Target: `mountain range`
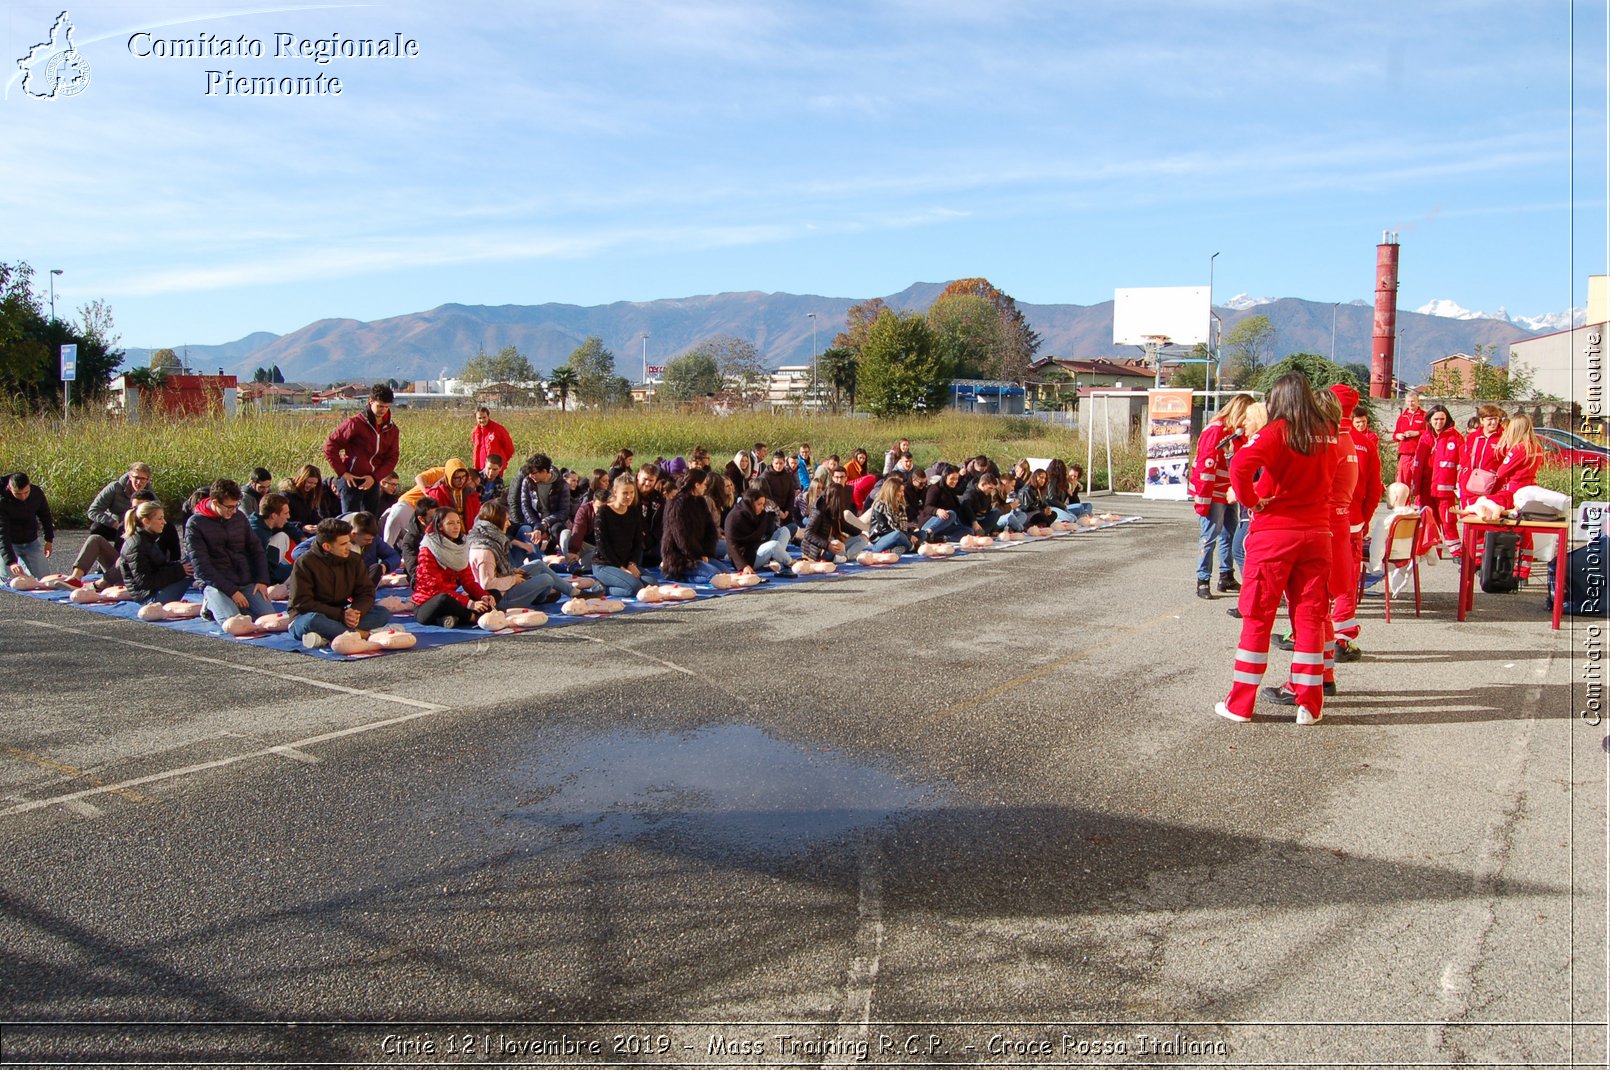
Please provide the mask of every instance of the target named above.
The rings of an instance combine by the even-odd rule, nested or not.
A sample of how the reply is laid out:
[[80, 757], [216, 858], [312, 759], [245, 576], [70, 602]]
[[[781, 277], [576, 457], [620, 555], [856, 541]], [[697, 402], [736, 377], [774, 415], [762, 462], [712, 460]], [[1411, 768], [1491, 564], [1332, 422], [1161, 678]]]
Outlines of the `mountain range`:
[[[454, 375], [475, 352], [513, 345], [543, 372], [559, 365], [587, 337], [597, 335], [615, 355], [617, 371], [635, 380], [640, 376], [647, 334], [647, 363], [659, 365], [710, 337], [727, 334], [752, 341], [771, 366], [806, 363], [843, 328], [846, 311], [861, 299], [778, 293], [741, 292], [593, 306], [558, 304], [481, 306], [446, 304], [430, 310], [367, 322], [349, 319], [322, 319], [282, 336], [260, 331], [225, 344], [175, 346], [188, 367], [208, 373], [216, 368], [248, 380], [257, 368], [278, 366], [286, 380], [318, 384], [375, 379], [419, 380]], [[1226, 334], [1247, 315], [1267, 315], [1276, 330], [1275, 354], [1305, 351], [1331, 355], [1334, 313], [1334, 356], [1339, 363], [1369, 362], [1374, 309], [1363, 301], [1336, 304], [1293, 298], [1255, 298], [1242, 294], [1217, 307]], [[1449, 302], [1435, 302], [1416, 311], [1399, 310], [1400, 350], [1397, 374], [1406, 381], [1425, 382], [1431, 361], [1454, 352], [1472, 353], [1477, 344], [1500, 347], [1550, 327], [1470, 313]], [[1113, 302], [1090, 305], [1020, 303], [1019, 307], [1042, 340], [1039, 354], [1089, 359], [1140, 356], [1140, 349], [1112, 343]], [[882, 299], [892, 308], [926, 310], [944, 289], [944, 283], [917, 283]], [[127, 366], [147, 364], [152, 350], [129, 348]]]

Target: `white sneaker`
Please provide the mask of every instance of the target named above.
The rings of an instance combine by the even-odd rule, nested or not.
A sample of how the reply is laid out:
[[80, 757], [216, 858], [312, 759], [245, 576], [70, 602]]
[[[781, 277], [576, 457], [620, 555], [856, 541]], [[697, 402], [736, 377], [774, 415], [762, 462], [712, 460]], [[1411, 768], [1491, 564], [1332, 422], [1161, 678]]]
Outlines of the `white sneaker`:
[[1305, 707], [1299, 706], [1296, 720], [1296, 724], [1304, 726], [1316, 724], [1322, 719], [1322, 713], [1317, 715], [1310, 713]]
[[1250, 722], [1253, 718], [1249, 715], [1242, 715], [1230, 710], [1226, 703], [1222, 701], [1216, 704], [1215, 711], [1218, 715], [1229, 720], [1242, 723]]
[[324, 648], [329, 645], [329, 640], [320, 634], [314, 631], [309, 631], [304, 634], [302, 644], [305, 649], [312, 650]]

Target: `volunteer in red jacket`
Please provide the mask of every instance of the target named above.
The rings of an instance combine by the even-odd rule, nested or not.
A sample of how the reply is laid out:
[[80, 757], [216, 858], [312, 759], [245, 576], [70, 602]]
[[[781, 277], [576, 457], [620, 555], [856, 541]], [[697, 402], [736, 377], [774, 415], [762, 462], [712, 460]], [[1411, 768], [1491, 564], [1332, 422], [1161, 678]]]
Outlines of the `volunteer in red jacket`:
[[1196, 574], [1196, 593], [1199, 598], [1211, 598], [1212, 569], [1217, 551], [1220, 593], [1229, 593], [1241, 589], [1233, 571], [1232, 542], [1237, 524], [1237, 511], [1227, 500], [1229, 488], [1229, 456], [1233, 445], [1240, 435], [1239, 426], [1252, 399], [1251, 395], [1237, 394], [1229, 399], [1215, 417], [1206, 424], [1198, 440], [1195, 460], [1189, 478], [1189, 488], [1200, 526], [1199, 555]]
[[1426, 429], [1427, 414], [1420, 408], [1420, 394], [1416, 391], [1410, 391], [1405, 398], [1407, 408], [1399, 415], [1392, 438], [1397, 445], [1398, 461], [1396, 481], [1414, 487], [1412, 467], [1419, 444], [1417, 440], [1422, 436]]
[[1379, 437], [1371, 427], [1371, 413], [1366, 404], [1359, 404], [1351, 409], [1352, 435], [1360, 465], [1360, 496], [1357, 500], [1362, 510], [1354, 517], [1353, 530], [1361, 562], [1363, 539], [1383, 498], [1385, 488], [1379, 450]]
[[476, 409], [476, 424], [471, 434], [472, 444], [472, 467], [480, 472], [485, 470], [488, 456], [493, 453], [503, 458], [506, 467], [513, 465], [515, 456], [512, 437], [505, 427], [491, 418], [489, 407], [483, 405]]
[[[1529, 416], [1518, 414], [1508, 420], [1498, 445], [1500, 460], [1495, 471], [1492, 490], [1482, 495], [1506, 509], [1515, 508], [1515, 493], [1523, 487], [1534, 485], [1544, 457], [1543, 446], [1535, 434], [1533, 422]], [[1519, 561], [1515, 573], [1522, 579], [1529, 578], [1533, 555], [1533, 540], [1531, 531], [1520, 531]]]
[[1321, 720], [1323, 705], [1323, 643], [1328, 604], [1326, 589], [1330, 552], [1329, 504], [1335, 460], [1336, 436], [1331, 433], [1305, 376], [1295, 371], [1282, 376], [1268, 393], [1267, 404], [1270, 422], [1237, 451], [1231, 462], [1231, 483], [1238, 500], [1253, 512], [1239, 602], [1242, 624], [1229, 696], [1215, 707], [1219, 715], [1234, 721], [1250, 721], [1268, 661], [1270, 634], [1283, 595], [1290, 606], [1296, 648], [1290, 677], [1298, 710], [1297, 724], [1309, 725]]
[[[1352, 435], [1350, 414], [1356, 409], [1358, 394], [1352, 387], [1338, 383], [1331, 386], [1330, 391], [1337, 403], [1339, 452], [1331, 499], [1335, 511], [1332, 517], [1332, 562], [1330, 585], [1331, 604], [1329, 637], [1335, 643], [1326, 647], [1326, 681], [1334, 684], [1334, 660], [1353, 661], [1361, 655], [1354, 643], [1362, 627], [1356, 616], [1358, 588], [1361, 566], [1363, 502], [1369, 489], [1359, 445]], [[1379, 474], [1375, 478], [1375, 501], [1380, 497]]]
[[326, 441], [323, 452], [340, 482], [340, 499], [343, 512], [368, 512], [377, 516], [381, 513], [379, 480], [395, 472], [399, 456], [399, 439], [397, 427], [391, 422], [391, 409], [394, 397], [392, 389], [385, 383], [373, 385], [365, 409], [342, 422]]
[[1461, 460], [1458, 483], [1460, 504], [1467, 509], [1481, 494], [1470, 492], [1469, 485], [1471, 478], [1476, 471], [1496, 472], [1502, 453], [1499, 448], [1506, 417], [1504, 411], [1496, 405], [1484, 404], [1478, 410], [1478, 427], [1466, 436], [1465, 446]]
[[1460, 462], [1465, 450], [1464, 439], [1457, 429], [1450, 412], [1443, 405], [1436, 405], [1429, 411], [1427, 431], [1420, 439], [1421, 444], [1417, 453], [1416, 472], [1419, 481], [1417, 488], [1419, 504], [1430, 507], [1442, 533], [1444, 545], [1450, 547], [1457, 543], [1457, 529], [1454, 515], [1457, 504]]

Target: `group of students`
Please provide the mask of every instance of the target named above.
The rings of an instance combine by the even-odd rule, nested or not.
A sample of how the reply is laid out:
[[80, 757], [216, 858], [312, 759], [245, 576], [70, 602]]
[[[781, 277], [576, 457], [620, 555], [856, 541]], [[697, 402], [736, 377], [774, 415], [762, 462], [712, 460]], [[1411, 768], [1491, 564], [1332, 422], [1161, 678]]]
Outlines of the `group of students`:
[[174, 525], [151, 488], [151, 466], [139, 461], [98, 493], [88, 512], [92, 530], [70, 572], [47, 574], [56, 529], [44, 493], [21, 472], [6, 477], [0, 491], [0, 554], [18, 586], [39, 580], [86, 593], [109, 593], [150, 606], [176, 606], [192, 588], [202, 590], [202, 613], [235, 635], [275, 616], [274, 596], [289, 603], [280, 618], [292, 636], [315, 648], [350, 630], [364, 635], [387, 624], [390, 614], [375, 599], [383, 582], [410, 585], [418, 624], [468, 627], [489, 611], [531, 608], [561, 599], [640, 596], [656, 569], [666, 583], [730, 585], [738, 577], [826, 570], [849, 560], [876, 561], [971, 536], [1042, 534], [1089, 517], [1079, 466], [1054, 459], [1037, 469], [1022, 460], [1004, 471], [985, 455], [918, 468], [908, 439], [897, 441], [877, 467], [864, 449], [815, 463], [809, 445], [770, 452], [759, 442], [717, 470], [703, 447], [684, 457], [638, 464], [630, 448], [621, 450], [612, 466], [586, 475], [557, 467], [547, 454], [533, 453], [507, 483], [504, 454], [513, 452], [513, 438], [481, 408], [471, 435], [472, 465], [455, 457], [424, 471], [403, 491], [397, 472], [397, 429], [390, 419], [391, 391], [377, 385], [364, 409], [333, 430], [323, 450], [334, 476], [309, 463], [278, 484], [266, 468], [253, 469], [243, 485], [224, 477], [191, 493]]
[[[1218, 590], [1238, 593], [1237, 605], [1228, 612], [1242, 621], [1228, 696], [1216, 705], [1217, 714], [1234, 721], [1251, 721], [1266, 667], [1276, 613], [1284, 600], [1292, 623], [1292, 665], [1286, 684], [1261, 688], [1265, 699], [1297, 709], [1297, 724], [1310, 725], [1321, 720], [1325, 696], [1336, 694], [1335, 664], [1359, 659], [1357, 603], [1365, 536], [1384, 495], [1394, 513], [1412, 513], [1411, 494], [1434, 507], [1444, 538], [1456, 537], [1458, 507], [1512, 509], [1517, 491], [1533, 484], [1544, 453], [1529, 418], [1484, 405], [1478, 414], [1479, 430], [1464, 440], [1441, 405], [1423, 414], [1413, 393], [1394, 433], [1400, 460], [1396, 483], [1383, 489], [1378, 439], [1356, 391], [1341, 383], [1317, 392], [1299, 371], [1280, 378], [1262, 403], [1245, 394], [1233, 396], [1203, 430], [1189, 480], [1201, 530], [1196, 593], [1210, 599], [1214, 557], [1219, 563]], [[1371, 547], [1372, 564], [1385, 547]], [[1531, 547], [1523, 541], [1523, 570]]]

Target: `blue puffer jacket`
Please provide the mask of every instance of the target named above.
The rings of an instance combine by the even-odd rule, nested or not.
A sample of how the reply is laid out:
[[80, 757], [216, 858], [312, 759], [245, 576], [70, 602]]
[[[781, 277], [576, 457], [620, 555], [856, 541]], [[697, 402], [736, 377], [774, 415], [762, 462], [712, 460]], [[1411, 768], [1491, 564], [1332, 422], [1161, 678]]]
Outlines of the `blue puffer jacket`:
[[238, 511], [225, 520], [215, 513], [212, 500], [201, 501], [186, 525], [190, 553], [196, 579], [228, 596], [257, 584], [269, 584], [269, 577], [262, 545], [252, 531], [244, 515]]

